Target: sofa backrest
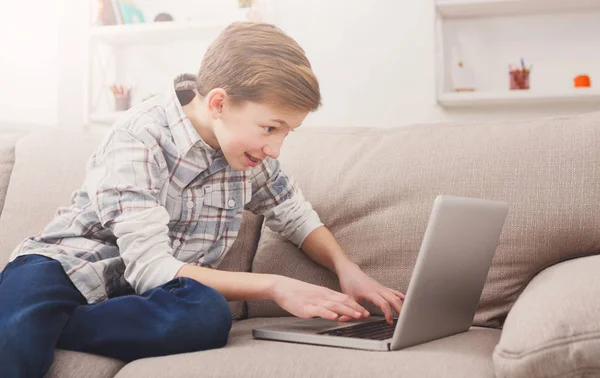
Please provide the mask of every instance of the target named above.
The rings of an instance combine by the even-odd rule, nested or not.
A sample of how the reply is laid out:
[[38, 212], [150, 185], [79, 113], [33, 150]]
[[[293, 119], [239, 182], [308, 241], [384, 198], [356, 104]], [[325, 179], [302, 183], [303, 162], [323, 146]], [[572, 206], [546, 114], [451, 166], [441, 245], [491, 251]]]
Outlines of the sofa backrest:
[[[600, 112], [587, 115], [507, 122], [414, 125], [389, 129], [303, 129], [292, 134], [284, 144], [280, 159], [284, 168], [296, 178], [304, 193], [351, 259], [382, 284], [406, 292], [434, 200], [438, 194], [483, 198], [508, 201], [510, 209], [484, 289], [474, 324], [500, 327], [508, 311], [531, 278], [542, 269], [563, 260], [600, 252], [600, 218], [598, 211], [600, 200]], [[334, 273], [318, 266], [291, 244], [266, 229], [261, 237], [252, 267], [254, 272], [281, 274], [339, 290], [339, 284]], [[249, 317], [283, 315], [284, 311], [270, 301], [253, 301], [248, 303]], [[373, 306], [368, 306], [371, 313], [382, 313]]]
[[3, 211], [0, 217], [0, 268], [3, 268], [16, 245], [26, 237], [40, 232], [53, 217], [57, 207], [68, 205], [72, 192], [82, 185], [87, 159], [98, 144], [104, 134], [86, 132], [59, 130], [32, 131], [18, 140], [15, 149], [15, 160], [7, 192]]
[[[34, 132], [22, 137], [14, 147], [14, 139], [0, 138], [0, 205], [4, 202], [4, 188], [7, 187], [6, 202], [0, 218], [0, 270], [4, 267], [12, 250], [26, 237], [40, 232], [53, 217], [57, 208], [69, 204], [72, 193], [82, 185], [87, 161], [104, 136], [104, 132], [95, 132], [52, 130]], [[219, 268], [229, 270], [249, 271], [252, 258], [258, 242], [262, 218], [245, 211], [242, 230], [238, 239]], [[14, 169], [12, 162], [15, 155]]]
[[16, 142], [21, 136], [21, 134], [13, 133], [2, 133], [0, 136], [0, 214], [1, 214], [4, 206], [5, 198], [14, 162], [14, 151]]
[[[18, 243], [26, 237], [40, 232], [53, 217], [57, 208], [69, 204], [72, 193], [82, 185], [87, 161], [104, 136], [104, 132], [95, 132], [52, 130], [34, 132], [23, 137], [17, 142], [14, 154], [10, 143], [0, 139], [0, 180], [0, 200], [4, 200], [3, 189], [8, 183], [8, 188], [4, 209], [0, 215], [0, 271], [5, 266], [11, 253]], [[219, 269], [234, 271], [250, 271], [250, 265], [257, 245], [263, 218], [245, 211], [239, 236], [226, 257], [220, 264]], [[245, 316], [245, 302], [231, 302], [231, 306], [234, 318], [238, 319]], [[9, 183], [6, 172], [10, 173], [8, 168], [13, 168]], [[3, 151], [7, 151], [6, 158]], [[14, 168], [12, 162], [14, 156]]]

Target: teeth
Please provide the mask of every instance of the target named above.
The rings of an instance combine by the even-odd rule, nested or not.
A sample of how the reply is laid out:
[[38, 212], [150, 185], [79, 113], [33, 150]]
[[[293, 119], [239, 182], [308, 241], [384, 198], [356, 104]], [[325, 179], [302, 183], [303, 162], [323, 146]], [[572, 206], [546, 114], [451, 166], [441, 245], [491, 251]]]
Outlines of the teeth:
[[251, 161], [255, 163], [259, 162], [260, 161], [256, 159], [249, 154], [247, 152], [246, 154]]

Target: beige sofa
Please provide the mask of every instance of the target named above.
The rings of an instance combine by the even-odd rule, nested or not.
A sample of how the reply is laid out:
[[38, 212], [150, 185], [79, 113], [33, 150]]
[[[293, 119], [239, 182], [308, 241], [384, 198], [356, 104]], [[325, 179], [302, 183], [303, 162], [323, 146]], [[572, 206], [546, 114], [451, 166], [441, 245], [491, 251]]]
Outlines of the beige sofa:
[[[230, 303], [236, 319], [227, 346], [217, 350], [140, 360], [128, 364], [103, 357], [58, 350], [49, 377], [179, 377], [210, 376], [237, 377], [353, 377], [378, 376], [441, 377], [557, 377], [600, 376], [600, 119], [600, 112], [578, 116], [510, 122], [411, 125], [392, 129], [340, 129], [306, 128], [292, 134], [284, 145], [281, 161], [300, 183], [304, 192], [350, 257], [380, 282], [405, 293], [435, 195], [440, 194], [479, 197], [508, 201], [510, 210], [472, 328], [468, 332], [396, 352], [373, 352], [254, 340], [250, 333], [254, 326], [294, 320], [272, 302]], [[38, 232], [52, 216], [56, 207], [68, 203], [71, 192], [81, 184], [86, 160], [104, 133], [53, 130], [0, 136], [0, 269], [4, 266], [13, 247], [27, 235]], [[219, 269], [283, 274], [339, 290], [335, 275], [312, 262], [294, 246], [263, 227], [261, 217], [245, 213], [242, 234]]]

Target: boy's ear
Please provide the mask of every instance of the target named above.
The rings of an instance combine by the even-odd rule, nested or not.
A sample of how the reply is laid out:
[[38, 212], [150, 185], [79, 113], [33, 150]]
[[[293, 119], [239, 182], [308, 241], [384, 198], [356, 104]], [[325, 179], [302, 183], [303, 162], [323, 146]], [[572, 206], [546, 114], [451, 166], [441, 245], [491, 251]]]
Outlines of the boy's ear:
[[223, 111], [223, 106], [224, 106], [227, 95], [226, 91], [221, 88], [215, 88], [208, 93], [207, 99], [207, 103], [208, 109], [211, 114], [211, 118], [215, 120], [216, 119], [220, 119]]

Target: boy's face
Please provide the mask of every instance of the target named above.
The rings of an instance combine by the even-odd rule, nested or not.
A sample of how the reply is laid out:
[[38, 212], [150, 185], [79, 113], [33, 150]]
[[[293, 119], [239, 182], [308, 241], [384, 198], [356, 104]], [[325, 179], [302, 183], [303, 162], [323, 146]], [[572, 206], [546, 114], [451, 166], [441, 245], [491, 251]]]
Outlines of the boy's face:
[[219, 118], [213, 121], [213, 128], [215, 136], [224, 155], [231, 167], [236, 170], [242, 170], [256, 166], [267, 157], [277, 158], [284, 140], [287, 135], [301, 124], [309, 112], [278, 110], [271, 106], [259, 103], [247, 102], [240, 105], [229, 105], [225, 102]]

